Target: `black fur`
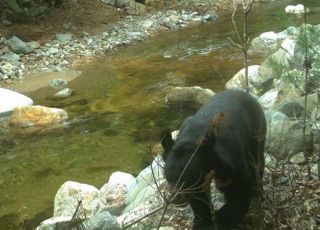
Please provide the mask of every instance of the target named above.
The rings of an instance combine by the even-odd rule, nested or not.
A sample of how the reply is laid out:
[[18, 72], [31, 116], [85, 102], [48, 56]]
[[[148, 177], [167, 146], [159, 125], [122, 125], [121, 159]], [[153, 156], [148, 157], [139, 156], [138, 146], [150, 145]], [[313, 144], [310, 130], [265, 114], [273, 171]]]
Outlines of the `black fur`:
[[[194, 213], [193, 229], [214, 229], [214, 226], [231, 227], [240, 222], [246, 213], [258, 182], [262, 176], [264, 168], [264, 146], [266, 131], [266, 123], [264, 114], [258, 102], [251, 96], [245, 92], [230, 90], [226, 90], [215, 95], [194, 115], [187, 118], [182, 124], [176, 141], [172, 140], [171, 133], [167, 131], [163, 137], [161, 143], [164, 149], [163, 158], [165, 162], [164, 173], [171, 187], [182, 190]], [[226, 204], [214, 214], [214, 220], [211, 206], [208, 176], [212, 172], [217, 186], [225, 194]]]

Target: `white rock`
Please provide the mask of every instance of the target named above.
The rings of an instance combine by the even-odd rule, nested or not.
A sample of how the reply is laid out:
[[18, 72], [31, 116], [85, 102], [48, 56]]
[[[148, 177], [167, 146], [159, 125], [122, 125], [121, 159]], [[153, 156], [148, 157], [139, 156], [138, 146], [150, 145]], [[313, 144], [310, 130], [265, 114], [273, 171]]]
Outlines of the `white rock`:
[[303, 152], [299, 152], [301, 153], [298, 153], [290, 158], [290, 162], [294, 164], [300, 164], [305, 162], [305, 157]]
[[281, 48], [285, 50], [286, 52], [287, 59], [292, 61], [295, 57], [294, 58], [295, 43], [294, 39], [289, 37], [290, 38], [286, 38], [281, 44]]
[[[226, 89], [232, 89], [245, 90], [246, 86], [245, 72], [245, 68], [243, 68], [230, 79], [226, 84]], [[248, 76], [250, 92], [252, 92], [253, 87], [254, 89], [253, 85], [256, 85], [256, 81], [257, 83], [259, 79], [259, 65], [250, 65], [252, 66], [248, 66]]]
[[41, 222], [39, 226], [35, 229], [38, 230], [54, 230], [59, 229], [68, 228], [69, 222], [71, 221], [72, 217], [73, 216], [64, 216], [60, 217], [61, 216], [57, 217], [53, 217], [45, 220]]
[[303, 4], [298, 4], [296, 5], [289, 5], [285, 7], [285, 12], [289, 14], [304, 14], [305, 11], [307, 13], [310, 12], [310, 9], [306, 7], [306, 9]]
[[93, 186], [76, 182], [71, 181], [67, 181], [60, 187], [55, 197], [54, 208], [54, 217], [61, 216], [73, 216], [76, 209], [80, 200], [82, 201], [83, 213], [88, 217], [95, 213], [100, 207], [99, 202], [99, 190]]
[[133, 175], [127, 173], [121, 172], [117, 171], [119, 172], [115, 172], [109, 177], [108, 184], [111, 185], [119, 185], [117, 184], [123, 185], [127, 187], [132, 183], [135, 178]]
[[15, 108], [18, 107], [31, 105], [33, 104], [33, 100], [26, 96], [21, 94], [14, 91], [8, 90], [9, 89], [0, 88], [0, 114], [3, 113], [11, 111]]
[[126, 186], [119, 184], [113, 184], [106, 183], [100, 190], [100, 202], [101, 206], [116, 205], [122, 208], [124, 206], [125, 202], [125, 198], [128, 190], [127, 190]]
[[63, 89], [56, 93], [54, 95], [55, 98], [66, 98], [72, 95], [73, 91], [73, 90], [69, 88], [64, 88], [66, 89]]
[[276, 102], [279, 92], [277, 89], [271, 89], [261, 96], [258, 100], [261, 105], [266, 109], [269, 109], [273, 107], [273, 106]]
[[264, 40], [266, 40], [266, 42], [270, 41], [275, 42], [278, 40], [278, 34], [272, 31], [268, 32], [265, 32], [261, 34], [260, 35], [259, 37]]

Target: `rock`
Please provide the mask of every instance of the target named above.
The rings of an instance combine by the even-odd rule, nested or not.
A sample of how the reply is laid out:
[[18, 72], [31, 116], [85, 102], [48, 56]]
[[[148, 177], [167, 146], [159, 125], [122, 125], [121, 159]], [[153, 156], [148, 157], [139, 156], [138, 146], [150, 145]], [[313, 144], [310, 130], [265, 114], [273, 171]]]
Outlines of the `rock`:
[[99, 190], [93, 186], [85, 184], [81, 184], [76, 182], [71, 181], [67, 181], [60, 187], [55, 197], [54, 206], [54, 217], [63, 216], [73, 216], [76, 209], [80, 200], [82, 201], [82, 214], [88, 217], [92, 216], [92, 215], [98, 211], [99, 207]]
[[283, 113], [290, 118], [299, 118], [303, 117], [305, 112], [305, 108], [297, 102], [295, 100], [291, 99], [288, 98], [275, 105], [273, 109], [277, 110]]
[[295, 5], [289, 5], [285, 7], [285, 13], [292, 14], [304, 14], [305, 12], [308, 13], [310, 12], [310, 9], [306, 7], [305, 8], [303, 4], [299, 4]]
[[56, 55], [59, 53], [59, 49], [54, 47], [50, 47], [45, 53], [45, 56], [49, 56]]
[[9, 51], [9, 52], [5, 54], [0, 56], [0, 60], [1, 59], [5, 61], [12, 62], [17, 62], [21, 60], [19, 59], [21, 59], [19, 55], [13, 52]]
[[311, 173], [314, 175], [318, 176], [318, 172], [320, 172], [320, 170], [318, 170], [318, 164], [313, 164], [315, 165], [311, 166]]
[[293, 164], [300, 164], [305, 163], [305, 157], [303, 152], [299, 152], [301, 153], [298, 153], [290, 158], [290, 162]]
[[276, 166], [276, 162], [277, 162], [275, 158], [271, 155], [270, 154], [266, 154], [265, 159], [265, 164], [266, 168], [274, 169]]
[[1, 21], [2, 24], [6, 26], [12, 26], [12, 22], [5, 18], [4, 17]]
[[53, 217], [41, 222], [39, 226], [35, 229], [38, 230], [54, 230], [59, 229], [63, 230], [64, 229], [68, 229], [68, 226], [72, 218], [72, 216], [61, 216], [57, 217]]
[[145, 13], [146, 13], [146, 8], [143, 4], [133, 1], [128, 5], [124, 7], [126, 8], [125, 9], [128, 14], [133, 15], [141, 15]]
[[142, 171], [140, 173], [135, 179], [129, 186], [125, 202], [127, 204], [123, 213], [129, 213], [136, 209], [142, 209], [141, 205], [142, 206], [148, 205], [148, 207], [152, 206], [159, 203], [159, 195], [156, 191], [158, 190], [155, 185], [156, 181], [159, 185], [160, 184], [165, 182], [163, 172], [163, 161], [161, 156], [157, 156], [150, 166], [149, 166]]
[[[294, 155], [304, 150], [303, 135], [302, 128], [302, 124], [295, 120], [289, 120], [286, 116], [280, 115], [282, 116], [275, 115], [276, 111], [269, 114], [274, 114], [271, 116], [267, 117], [267, 125], [268, 129], [266, 141], [267, 145], [268, 152], [277, 159], [285, 159]], [[308, 146], [312, 143], [312, 137], [310, 128], [307, 125], [306, 134], [306, 140]]]
[[196, 86], [192, 86], [194, 87], [175, 87], [169, 88], [168, 92], [167, 92], [165, 97], [166, 103], [168, 106], [176, 108], [182, 108], [180, 107], [187, 108], [197, 109], [199, 108], [204, 104], [206, 103], [209, 98], [215, 94], [214, 92], [209, 89], [204, 89], [200, 87]]
[[106, 210], [104, 209], [100, 209], [99, 211], [90, 217], [88, 222], [90, 223], [90, 230], [121, 230], [120, 226], [117, 222], [115, 218]]
[[32, 41], [30, 42], [26, 42], [26, 43], [32, 50], [37, 49], [40, 47], [40, 43], [36, 41]]
[[135, 178], [131, 175], [126, 173], [118, 172], [114, 172], [110, 177], [108, 183], [103, 186], [100, 190], [100, 199], [101, 205], [105, 206], [108, 205], [116, 205], [122, 207], [124, 206], [126, 194], [127, 194], [129, 184], [131, 184], [134, 179]]
[[277, 122], [277, 121], [281, 122], [285, 122], [288, 118], [286, 115], [278, 111], [274, 110], [267, 110], [266, 112], [265, 110], [265, 114], [267, 125], [268, 126], [270, 126], [273, 122]]
[[2, 61], [0, 61], [0, 80], [3, 79], [3, 80], [10, 79], [20, 79], [24, 69], [24, 65], [19, 62], [15, 62], [14, 60], [12, 65], [10, 62]]
[[10, 118], [10, 124], [11, 126], [15, 126], [17, 128], [40, 127], [44, 127], [48, 126], [61, 124], [68, 119], [68, 115], [67, 112], [62, 109], [56, 108], [52, 108], [36, 105], [38, 106], [30, 106], [18, 107], [14, 109], [12, 114]]
[[102, 3], [114, 6], [116, 1], [117, 0], [101, 0]]
[[33, 49], [26, 43], [22, 41], [22, 40], [15, 36], [14, 36], [7, 40], [7, 44], [11, 49], [14, 52], [18, 54], [26, 54], [32, 52]]
[[59, 42], [60, 44], [64, 45], [68, 44], [71, 40], [72, 39], [72, 35], [70, 34], [56, 34], [56, 38]]
[[291, 62], [295, 61], [295, 43], [296, 43], [294, 39], [290, 37], [288, 38], [286, 38], [281, 44], [281, 49], [283, 49], [285, 51], [287, 60], [289, 60]]
[[63, 79], [59, 78], [52, 80], [49, 84], [49, 86], [55, 88], [55, 89], [60, 88], [63, 86], [65, 86], [67, 83], [67, 81]]
[[128, 173], [120, 172], [119, 171], [117, 172], [112, 173], [110, 177], [109, 176], [108, 184], [111, 185], [119, 185], [119, 184], [124, 186], [127, 187], [132, 183], [135, 178], [135, 177]]
[[275, 104], [277, 100], [279, 92], [277, 89], [272, 89], [268, 91], [261, 96], [260, 96], [258, 100], [260, 104], [261, 104], [264, 109], [271, 109]]
[[250, 47], [248, 52], [251, 54], [262, 54], [265, 56], [269, 55], [278, 50], [280, 46], [279, 45], [279, 40], [280, 38], [278, 34], [272, 31], [268, 32], [266, 32], [261, 34], [260, 36], [253, 39], [251, 43], [251, 47]]
[[104, 210], [108, 211], [111, 215], [116, 216], [120, 216], [121, 213], [123, 208], [122, 204], [121, 206], [117, 204], [108, 205], [104, 206], [101, 204]]
[[73, 92], [74, 91], [69, 88], [65, 88], [65, 89], [58, 91], [60, 92], [55, 93], [53, 97], [56, 98], [66, 98], [71, 96]]
[[[264, 92], [270, 88], [272, 83], [272, 79], [264, 79], [260, 77], [259, 72], [260, 66], [258, 65], [253, 65], [248, 67], [249, 89], [250, 92], [256, 95], [258, 95]], [[243, 68], [232, 78], [226, 83], [226, 88], [229, 89], [236, 89], [245, 91], [246, 89], [245, 68]]]
[[33, 104], [33, 100], [30, 98], [17, 92], [2, 88], [0, 88], [0, 116], [1, 114], [1, 113], [5, 113], [13, 110], [17, 107], [19, 107], [31, 105]]

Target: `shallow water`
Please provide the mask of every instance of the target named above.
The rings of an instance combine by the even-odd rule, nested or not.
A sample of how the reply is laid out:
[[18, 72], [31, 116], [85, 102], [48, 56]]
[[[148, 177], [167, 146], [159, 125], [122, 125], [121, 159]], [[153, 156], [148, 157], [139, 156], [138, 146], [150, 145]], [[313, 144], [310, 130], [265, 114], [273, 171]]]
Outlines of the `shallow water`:
[[[227, 39], [235, 37], [229, 17], [221, 17], [218, 21], [200, 25], [174, 32], [166, 32], [145, 42], [122, 48], [82, 68], [83, 74], [75, 80], [69, 83], [69, 87], [75, 90], [75, 95], [62, 101], [48, 100], [53, 91], [49, 89], [41, 89], [28, 95], [35, 99], [36, 104], [64, 108], [72, 119], [76, 119], [76, 123], [67, 128], [49, 133], [22, 137], [8, 135], [1, 144], [0, 151], [0, 229], [17, 229], [17, 224], [25, 220], [33, 220], [24, 222], [22, 228], [31, 229], [42, 220], [52, 215], [52, 207], [55, 193], [65, 181], [70, 180], [91, 184], [99, 188], [105, 183], [110, 173], [119, 170], [136, 175], [152, 157], [147, 147], [151, 144], [155, 144], [160, 137], [161, 131], [167, 127], [178, 128], [181, 121], [189, 112], [171, 111], [165, 106], [164, 93], [167, 86], [188, 86], [197, 85], [217, 91], [223, 89], [224, 83], [242, 67], [241, 53]], [[262, 32], [273, 30], [278, 32], [290, 25], [301, 22], [293, 16], [283, 15], [283, 7], [277, 7], [274, 2], [253, 10], [249, 29], [251, 38]], [[310, 22], [319, 22], [319, 12], [310, 15]], [[251, 57], [250, 64], [260, 63], [259, 57]], [[315, 1], [304, 1], [311, 4], [316, 5]]]

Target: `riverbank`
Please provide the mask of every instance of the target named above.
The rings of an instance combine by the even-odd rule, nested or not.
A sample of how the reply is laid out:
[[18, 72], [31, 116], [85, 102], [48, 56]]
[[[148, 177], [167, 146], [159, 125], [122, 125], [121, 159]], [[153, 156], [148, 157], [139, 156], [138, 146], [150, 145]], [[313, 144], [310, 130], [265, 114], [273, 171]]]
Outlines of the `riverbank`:
[[[203, 7], [201, 11], [186, 9], [168, 9], [157, 11], [153, 9], [140, 15], [129, 15], [122, 9], [99, 3], [102, 12], [110, 12], [111, 16], [107, 16], [106, 23], [99, 12], [95, 17], [88, 21], [86, 26], [80, 26], [70, 18], [62, 24], [63, 29], [56, 27], [54, 20], [53, 22], [52, 31], [40, 35], [37, 39], [36, 32], [27, 32], [23, 25], [14, 24], [5, 30], [3, 35], [0, 34], [0, 42], [2, 45], [0, 51], [0, 86], [24, 92], [44, 87], [48, 85], [48, 81], [43, 79], [48, 79], [60, 78], [61, 75], [67, 75], [65, 71], [78, 69], [82, 65], [98, 58], [121, 47], [137, 42], [142, 41], [159, 33], [175, 30], [189, 26], [217, 19], [217, 14], [213, 6], [209, 6]], [[41, 24], [37, 27], [45, 26], [50, 27], [50, 23], [46, 19], [44, 24]], [[40, 74], [39, 81], [29, 80]], [[92, 25], [98, 18], [101, 20], [98, 24]], [[50, 73], [50, 77], [45, 73]], [[34, 30], [40, 30], [39, 27]], [[16, 27], [17, 31], [13, 32]], [[32, 23], [30, 30], [32, 30]]]

